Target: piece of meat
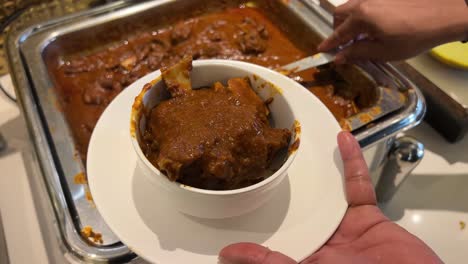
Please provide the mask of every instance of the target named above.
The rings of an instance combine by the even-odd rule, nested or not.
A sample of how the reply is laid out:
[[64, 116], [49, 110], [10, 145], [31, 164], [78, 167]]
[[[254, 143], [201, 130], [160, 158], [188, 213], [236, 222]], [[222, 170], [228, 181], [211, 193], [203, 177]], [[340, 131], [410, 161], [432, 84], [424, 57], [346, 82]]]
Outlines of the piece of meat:
[[95, 68], [95, 64], [91, 63], [84, 59], [78, 59], [80, 58], [65, 62], [64, 67], [64, 72], [67, 74], [73, 74], [86, 72], [93, 71]]
[[180, 174], [183, 164], [175, 160], [166, 157], [161, 155], [159, 159], [157, 161], [157, 167], [172, 181], [173, 181], [177, 180]]
[[128, 72], [122, 70], [120, 73], [119, 71], [120, 75], [120, 79], [119, 77], [118, 81], [122, 87], [126, 87], [131, 84], [130, 75], [129, 77]]
[[124, 87], [122, 85], [120, 82], [114, 81], [112, 85], [112, 89], [118, 92], [122, 91]]
[[118, 68], [120, 64], [120, 59], [118, 56], [114, 56], [107, 54], [100, 56], [100, 59], [103, 64], [104, 68], [107, 70], [114, 70]]
[[217, 43], [210, 43], [202, 46], [200, 52], [199, 50], [200, 55], [200, 58], [208, 59], [209, 58], [214, 58], [220, 54], [221, 52], [221, 46]]
[[[334, 89], [332, 94], [329, 96], [335, 96], [347, 100], [355, 102], [359, 108], [365, 108], [375, 104], [378, 98], [376, 84], [371, 79], [366, 77], [356, 66], [347, 64], [341, 65], [329, 64], [329, 65], [320, 67], [320, 69], [314, 75], [315, 80], [321, 84], [328, 84], [332, 85]], [[337, 102], [340, 102], [339, 98]]]
[[125, 70], [130, 71], [134, 68], [137, 62], [137, 56], [135, 55], [131, 55], [121, 60], [120, 64]]
[[261, 24], [257, 27], [257, 31], [262, 39], [266, 39], [265, 40], [269, 38], [269, 33], [265, 26]]
[[245, 104], [255, 106], [257, 109], [258, 113], [260, 113], [266, 117], [268, 110], [264, 102], [260, 98], [252, 89], [248, 78], [233, 78], [228, 81], [228, 85], [227, 89], [237, 96], [237, 100], [239, 100], [239, 104]]
[[81, 127], [82, 132], [90, 136], [91, 136], [93, 130], [93, 126], [92, 126], [88, 124], [84, 123], [85, 124], [81, 124], [80, 129]]
[[213, 42], [219, 42], [224, 39], [226, 39], [226, 35], [223, 31], [219, 30], [220, 26], [221, 25], [215, 24], [214, 25], [208, 26], [204, 32], [201, 34], [205, 34], [207, 39]]
[[137, 62], [141, 62], [142, 60], [146, 59], [146, 58], [149, 54], [151, 50], [151, 47], [147, 45], [141, 45], [136, 48], [135, 49], [135, 53], [137, 58]]
[[98, 82], [101, 87], [107, 90], [111, 90], [114, 89], [114, 74], [111, 72], [106, 72], [106, 73], [99, 77]]
[[215, 82], [212, 87], [212, 89], [216, 91], [217, 92], [223, 91], [227, 88], [220, 82]]
[[162, 35], [158, 34], [151, 40], [151, 42], [150, 46], [152, 51], [157, 51], [166, 50], [170, 48], [171, 46], [171, 36], [172, 34], [169, 35], [169, 34]]
[[266, 42], [262, 39], [260, 37], [257, 31], [250, 31], [244, 32], [243, 30], [238, 36], [238, 41], [240, 48], [241, 51], [245, 54], [258, 54], [263, 53], [266, 49]]
[[174, 46], [186, 40], [190, 37], [192, 30], [192, 23], [181, 22], [177, 24], [176, 24], [172, 30], [171, 35], [171, 42]]
[[109, 92], [104, 89], [97, 83], [93, 84], [95, 85], [90, 85], [86, 87], [83, 91], [82, 98], [84, 103], [88, 105], [106, 105], [108, 104], [109, 96]]
[[190, 74], [192, 69], [192, 57], [186, 55], [181, 61], [174, 65], [168, 68], [162, 69], [162, 77], [166, 85], [169, 92], [171, 93], [172, 97], [177, 97], [186, 94], [192, 90]]
[[335, 93], [340, 96], [344, 98], [349, 99], [355, 101], [359, 108], [366, 108], [371, 106], [375, 104], [378, 98], [378, 89], [376, 89], [376, 84], [355, 66], [353, 65], [345, 64], [343, 65], [334, 65], [334, 69], [340, 77], [341, 76], [345, 81], [347, 85], [336, 86]]
[[146, 60], [147, 60], [147, 64], [150, 70], [156, 70], [160, 68], [161, 66], [161, 64], [165, 56], [164, 57], [164, 52], [152, 51], [148, 56]]
[[218, 42], [224, 39], [225, 38], [225, 34], [222, 32], [216, 30], [210, 29], [209, 31], [208, 29], [207, 35], [208, 39], [214, 42]]
[[237, 36], [239, 46], [241, 51], [245, 54], [254, 54], [254, 55], [262, 53], [266, 50], [267, 46], [268, 33], [263, 25], [258, 25], [252, 18], [246, 17], [243, 23], [239, 25], [240, 30]]
[[259, 33], [260, 37], [264, 39], [268, 39], [269, 37], [269, 33], [265, 26], [265, 25], [257, 23], [258, 22], [254, 19], [250, 17], [245, 17], [243, 21], [243, 24], [255, 28], [255, 30]]

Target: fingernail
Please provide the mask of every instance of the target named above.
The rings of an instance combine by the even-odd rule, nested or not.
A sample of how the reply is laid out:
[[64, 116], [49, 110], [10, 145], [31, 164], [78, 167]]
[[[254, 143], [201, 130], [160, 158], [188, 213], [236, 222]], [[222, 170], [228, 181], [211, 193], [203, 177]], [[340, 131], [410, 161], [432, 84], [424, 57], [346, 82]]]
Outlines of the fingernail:
[[356, 141], [350, 132], [340, 132], [338, 135], [338, 143], [341, 155], [343, 159], [346, 159], [354, 150], [357, 146], [356, 145]]
[[340, 137], [343, 143], [350, 145], [356, 145], [356, 141], [355, 137], [349, 132], [347, 131], [344, 131], [340, 132]]

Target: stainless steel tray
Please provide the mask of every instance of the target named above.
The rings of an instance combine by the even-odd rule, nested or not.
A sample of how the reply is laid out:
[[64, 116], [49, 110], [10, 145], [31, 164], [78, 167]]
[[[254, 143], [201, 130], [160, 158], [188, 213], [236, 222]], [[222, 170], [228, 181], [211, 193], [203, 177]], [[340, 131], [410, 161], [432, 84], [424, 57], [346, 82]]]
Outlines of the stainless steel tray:
[[[90, 261], [127, 261], [136, 257], [125, 245], [123, 245], [107, 226], [94, 206], [86, 198], [86, 185], [78, 185], [74, 183], [74, 176], [84, 170], [81, 160], [77, 158], [72, 136], [63, 115], [56, 107], [57, 98], [45, 60], [92, 48], [94, 43], [112, 42], [128, 37], [130, 33], [148, 29], [163, 24], [169, 24], [185, 15], [223, 7], [227, 5], [235, 6], [244, 1], [160, 0], [161, 1], [141, 2], [119, 1], [103, 7], [38, 24], [23, 30], [13, 30], [7, 40], [7, 54], [9, 59], [10, 69], [28, 126], [36, 148], [44, 178], [58, 218], [58, 232], [69, 250], [82, 259]], [[414, 126], [419, 123], [425, 112], [424, 101], [418, 89], [395, 69], [387, 64], [366, 63], [360, 66], [366, 71], [380, 84], [407, 92], [407, 104], [401, 109], [373, 122], [368, 126], [353, 131], [363, 147], [368, 147], [403, 130]], [[288, 21], [283, 21], [284, 26], [295, 30], [288, 34], [302, 36], [311, 36], [301, 43], [311, 47], [331, 33], [331, 17], [318, 6], [309, 1], [262, 1], [258, 1], [272, 6], [271, 13], [288, 14]], [[103, 235], [104, 244], [100, 245], [92, 244], [82, 238], [79, 231], [85, 226], [90, 226]], [[113, 39], [99, 39], [99, 33], [111, 30], [118, 32]]]

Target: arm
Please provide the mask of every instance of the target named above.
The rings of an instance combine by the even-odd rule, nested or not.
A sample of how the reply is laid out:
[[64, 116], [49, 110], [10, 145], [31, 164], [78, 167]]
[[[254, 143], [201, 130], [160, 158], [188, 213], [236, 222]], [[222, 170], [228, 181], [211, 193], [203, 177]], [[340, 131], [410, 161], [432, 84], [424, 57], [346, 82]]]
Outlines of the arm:
[[416, 55], [438, 45], [454, 41], [468, 40], [468, 6], [465, 0], [350, 0], [345, 4], [337, 7], [334, 14], [335, 20], [335, 32], [318, 47], [319, 51], [328, 51], [355, 39], [360, 35], [366, 36], [365, 40], [358, 41], [338, 53], [336, 63], [343, 63], [347, 61], [364, 60], [391, 61], [405, 59]]

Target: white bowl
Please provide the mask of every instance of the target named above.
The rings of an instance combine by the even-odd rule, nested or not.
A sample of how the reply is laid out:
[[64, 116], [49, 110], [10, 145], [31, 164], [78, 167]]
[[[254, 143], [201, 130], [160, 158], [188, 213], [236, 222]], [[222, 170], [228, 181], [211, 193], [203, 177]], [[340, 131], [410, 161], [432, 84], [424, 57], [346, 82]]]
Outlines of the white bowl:
[[[139, 96], [137, 96], [132, 110], [130, 130], [134, 149], [139, 159], [138, 165], [144, 174], [153, 184], [155, 192], [164, 192], [172, 207], [183, 213], [200, 218], [225, 218], [238, 216], [256, 209], [270, 199], [274, 193], [275, 189], [287, 175], [287, 169], [292, 164], [297, 152], [293, 151], [289, 152], [286, 160], [276, 160], [282, 164], [273, 164], [281, 167], [272, 175], [259, 183], [243, 188], [233, 190], [219, 191], [200, 189], [171, 181], [153, 165], [145, 156], [139, 144], [140, 136], [140, 130], [146, 129], [146, 118], [144, 114], [151, 110], [160, 102], [167, 99], [169, 95], [159, 73], [158, 77], [149, 85], [145, 86]], [[228, 79], [239, 77], [249, 77], [252, 87], [263, 100], [274, 98], [269, 107], [271, 114], [271, 126], [278, 128], [286, 128], [291, 129], [292, 137], [290, 144], [298, 144], [300, 140], [300, 129], [296, 129], [300, 123], [290, 106], [293, 102], [292, 98], [288, 98], [287, 93], [282, 93], [284, 89], [304, 88], [299, 84], [284, 75], [263, 67], [248, 63], [228, 60], [198, 60], [193, 62], [192, 79], [192, 87], [196, 88], [209, 86], [218, 81], [226, 84]]]

